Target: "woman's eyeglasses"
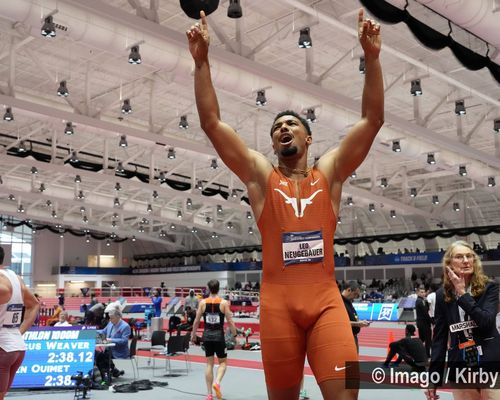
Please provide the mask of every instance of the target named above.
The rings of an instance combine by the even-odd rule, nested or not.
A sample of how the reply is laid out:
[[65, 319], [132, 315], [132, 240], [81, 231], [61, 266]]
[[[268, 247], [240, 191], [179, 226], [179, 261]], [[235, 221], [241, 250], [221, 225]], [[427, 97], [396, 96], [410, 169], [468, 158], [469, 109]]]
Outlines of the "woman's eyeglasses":
[[475, 259], [475, 255], [471, 253], [467, 254], [457, 254], [452, 256], [453, 259], [458, 261], [462, 261], [464, 258], [468, 261], [471, 261]]

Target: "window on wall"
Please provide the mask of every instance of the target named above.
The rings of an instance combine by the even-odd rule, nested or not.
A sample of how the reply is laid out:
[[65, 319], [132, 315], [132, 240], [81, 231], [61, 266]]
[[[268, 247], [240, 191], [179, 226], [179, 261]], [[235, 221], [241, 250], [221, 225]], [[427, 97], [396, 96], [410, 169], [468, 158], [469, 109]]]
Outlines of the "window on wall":
[[[4, 260], [4, 265], [8, 266], [18, 274], [21, 276], [27, 286], [31, 286], [32, 280], [32, 248], [33, 234], [31, 228], [23, 224], [16, 226], [12, 226], [2, 221], [0, 224], [0, 245], [6, 246], [10, 246], [11, 258]], [[18, 221], [13, 221], [14, 225], [18, 223]]]

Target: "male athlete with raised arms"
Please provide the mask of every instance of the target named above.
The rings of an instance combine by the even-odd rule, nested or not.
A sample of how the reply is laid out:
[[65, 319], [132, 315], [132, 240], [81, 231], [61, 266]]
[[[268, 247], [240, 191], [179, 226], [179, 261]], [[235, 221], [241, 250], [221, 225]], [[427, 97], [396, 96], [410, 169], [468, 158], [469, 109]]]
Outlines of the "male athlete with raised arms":
[[333, 238], [341, 199], [342, 184], [365, 158], [376, 135], [384, 122], [384, 98], [382, 73], [379, 58], [381, 43], [379, 25], [365, 18], [361, 9], [358, 16], [359, 40], [365, 55], [365, 82], [362, 99], [361, 119], [350, 130], [338, 147], [325, 153], [311, 168], [307, 164], [307, 153], [312, 141], [310, 128], [306, 120], [293, 111], [282, 112], [275, 118], [271, 130], [272, 146], [278, 158], [278, 165], [274, 165], [261, 153], [248, 148], [232, 127], [221, 121], [219, 106], [211, 78], [208, 56], [209, 39], [208, 26], [205, 14], [201, 12], [201, 24], [195, 24], [187, 32], [190, 51], [195, 63], [195, 94], [201, 126], [211, 141], [222, 160], [246, 185], [251, 205], [262, 236], [263, 272], [261, 291], [261, 347], [268, 394], [270, 400], [298, 399], [306, 353], [324, 399], [355, 399], [358, 391], [345, 388], [345, 362], [358, 360], [349, 320], [334, 278]]

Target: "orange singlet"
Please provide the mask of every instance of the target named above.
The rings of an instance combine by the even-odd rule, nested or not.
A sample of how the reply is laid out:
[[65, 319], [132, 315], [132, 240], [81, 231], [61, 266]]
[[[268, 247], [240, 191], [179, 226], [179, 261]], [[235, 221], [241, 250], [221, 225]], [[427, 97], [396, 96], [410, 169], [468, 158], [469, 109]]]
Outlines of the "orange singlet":
[[357, 361], [358, 357], [348, 316], [334, 277], [333, 239], [336, 226], [336, 219], [332, 206], [328, 182], [322, 173], [314, 167], [302, 181], [290, 180], [275, 167], [268, 180], [263, 210], [258, 223], [262, 238], [263, 272], [261, 291], [261, 348], [267, 387], [276, 389], [288, 388], [301, 383], [306, 352], [311, 367], [318, 383], [331, 379], [345, 379], [345, 361]]

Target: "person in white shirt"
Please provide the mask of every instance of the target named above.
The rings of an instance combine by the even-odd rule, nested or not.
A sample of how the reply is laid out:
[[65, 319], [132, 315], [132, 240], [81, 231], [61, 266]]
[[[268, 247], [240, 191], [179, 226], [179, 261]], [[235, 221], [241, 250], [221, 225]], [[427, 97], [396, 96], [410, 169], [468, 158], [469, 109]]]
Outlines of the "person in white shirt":
[[66, 326], [71, 326], [73, 325], [68, 322], [69, 316], [67, 311], [62, 311], [59, 316], [59, 321], [54, 325], [55, 327]]
[[[24, 358], [26, 348], [23, 335], [33, 324], [38, 313], [39, 307], [39, 302], [26, 286], [21, 278], [13, 271], [3, 266], [4, 256], [4, 249], [0, 246], [0, 400], [3, 400], [13, 381], [16, 373]], [[23, 307], [25, 308], [24, 319], [22, 320]]]
[[429, 314], [431, 318], [431, 323], [434, 324], [434, 318], [436, 299], [436, 292], [439, 288], [439, 284], [432, 283], [430, 286], [430, 290], [431, 292], [427, 295], [426, 300], [428, 301], [429, 305]]

